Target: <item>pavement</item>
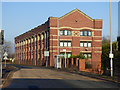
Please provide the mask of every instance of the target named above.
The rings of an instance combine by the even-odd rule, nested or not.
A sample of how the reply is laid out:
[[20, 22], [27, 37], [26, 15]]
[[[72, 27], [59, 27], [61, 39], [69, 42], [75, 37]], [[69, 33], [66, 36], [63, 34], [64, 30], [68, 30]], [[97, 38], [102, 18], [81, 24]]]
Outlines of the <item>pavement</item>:
[[7, 85], [9, 86], [4, 87], [2, 90], [6, 89], [15, 88], [25, 88], [29, 89], [34, 88], [39, 88], [37, 89], [42, 88], [120, 88], [120, 86], [118, 84], [104, 80], [96, 79], [98, 78], [93, 78], [86, 76], [74, 73], [63, 71], [62, 70], [50, 69], [42, 67], [23, 66], [16, 65], [18, 68], [19, 69], [15, 72], [11, 78], [12, 78], [11, 82]]

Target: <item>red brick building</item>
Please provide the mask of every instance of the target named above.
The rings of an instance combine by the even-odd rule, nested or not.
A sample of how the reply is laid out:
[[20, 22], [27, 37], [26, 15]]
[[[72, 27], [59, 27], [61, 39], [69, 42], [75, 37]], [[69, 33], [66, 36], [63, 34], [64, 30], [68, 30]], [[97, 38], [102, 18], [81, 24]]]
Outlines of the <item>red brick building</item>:
[[[89, 57], [88, 61], [93, 64], [93, 68], [99, 65], [101, 65], [101, 56], [102, 50], [101, 52], [102, 44], [102, 20], [100, 19], [93, 19], [88, 16], [79, 10], [77, 9], [76, 9], [59, 18], [57, 17], [49, 17], [47, 21], [43, 24], [23, 34], [16, 37], [15, 38], [15, 59], [16, 63], [26, 64], [30, 64], [45, 65], [47, 61], [47, 65], [50, 66], [54, 66], [54, 60], [55, 56], [53, 55], [57, 55], [64, 54], [63, 49], [66, 49], [67, 55], [67, 57], [70, 57], [70, 55], [79, 55], [81, 51], [83, 53], [85, 57]], [[48, 51], [50, 52], [50, 56], [49, 57], [45, 57], [44, 55], [44, 51]]]

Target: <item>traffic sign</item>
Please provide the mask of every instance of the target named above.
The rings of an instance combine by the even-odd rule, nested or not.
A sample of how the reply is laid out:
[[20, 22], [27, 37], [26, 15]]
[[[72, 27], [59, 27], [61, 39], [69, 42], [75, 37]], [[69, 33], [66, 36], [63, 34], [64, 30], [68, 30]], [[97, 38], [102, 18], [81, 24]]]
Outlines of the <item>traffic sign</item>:
[[113, 54], [109, 54], [109, 58], [113, 58], [115, 56]]
[[8, 56], [7, 52], [5, 52], [3, 56]]
[[8, 59], [5, 55], [4, 59], [7, 60]]
[[44, 51], [44, 56], [49, 56], [49, 51]]

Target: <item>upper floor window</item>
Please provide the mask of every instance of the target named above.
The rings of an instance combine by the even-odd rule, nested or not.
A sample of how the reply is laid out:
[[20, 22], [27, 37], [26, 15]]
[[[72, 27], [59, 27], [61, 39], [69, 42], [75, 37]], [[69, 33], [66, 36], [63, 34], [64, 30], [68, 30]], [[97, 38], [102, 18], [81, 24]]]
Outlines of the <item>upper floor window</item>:
[[80, 47], [91, 47], [91, 42], [89, 41], [80, 41]]
[[63, 35], [65, 35], [68, 36], [66, 35], [70, 36], [71, 35], [71, 31], [67, 30], [61, 30], [60, 33], [61, 37]]
[[60, 41], [60, 46], [63, 47], [71, 47], [71, 41]]
[[92, 36], [92, 35], [91, 31], [80, 31], [80, 36]]

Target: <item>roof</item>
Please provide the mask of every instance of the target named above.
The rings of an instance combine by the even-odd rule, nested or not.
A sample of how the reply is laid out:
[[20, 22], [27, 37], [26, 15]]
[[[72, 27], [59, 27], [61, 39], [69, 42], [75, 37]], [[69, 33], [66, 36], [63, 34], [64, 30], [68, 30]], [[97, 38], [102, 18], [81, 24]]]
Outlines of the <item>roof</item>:
[[75, 9], [70, 12], [59, 18], [59, 20], [75, 12], [76, 11], [77, 11], [81, 14], [88, 18], [89, 19], [93, 21], [93, 19], [78, 9], [77, 8]]

